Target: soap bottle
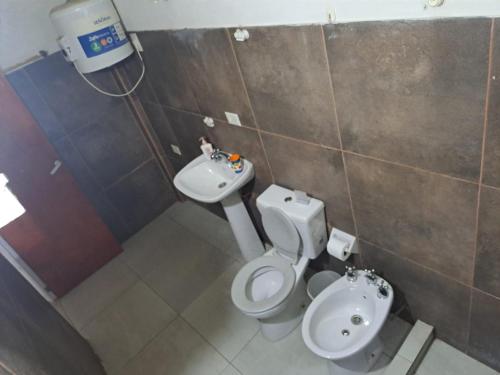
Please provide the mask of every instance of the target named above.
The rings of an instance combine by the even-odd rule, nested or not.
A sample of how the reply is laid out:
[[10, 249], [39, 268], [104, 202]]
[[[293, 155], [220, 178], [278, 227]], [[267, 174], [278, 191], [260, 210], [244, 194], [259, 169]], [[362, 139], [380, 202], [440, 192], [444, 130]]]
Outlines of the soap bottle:
[[213, 147], [211, 143], [209, 143], [206, 137], [202, 137], [198, 139], [201, 143], [200, 149], [205, 156], [206, 158], [210, 160], [214, 150], [213, 151]]

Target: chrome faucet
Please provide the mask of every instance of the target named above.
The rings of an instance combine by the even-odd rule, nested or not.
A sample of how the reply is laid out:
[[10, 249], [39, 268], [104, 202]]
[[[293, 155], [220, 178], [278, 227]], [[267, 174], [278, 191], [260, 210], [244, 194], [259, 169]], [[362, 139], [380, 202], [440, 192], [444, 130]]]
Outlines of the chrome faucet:
[[383, 280], [380, 280], [382, 281], [378, 284], [378, 288], [377, 297], [380, 298], [384, 299], [388, 297], [389, 295], [389, 284], [387, 283]]
[[221, 158], [225, 158], [227, 162], [228, 161], [230, 156], [232, 156], [228, 153], [220, 150], [221, 149], [215, 148], [211, 155], [211, 159], [214, 160], [219, 161], [223, 159]]
[[355, 267], [353, 266], [346, 266], [346, 277], [349, 282], [353, 282], [357, 280], [357, 272]]
[[369, 270], [365, 269], [366, 274], [365, 275], [368, 285], [376, 285], [377, 281], [377, 276], [374, 269]]

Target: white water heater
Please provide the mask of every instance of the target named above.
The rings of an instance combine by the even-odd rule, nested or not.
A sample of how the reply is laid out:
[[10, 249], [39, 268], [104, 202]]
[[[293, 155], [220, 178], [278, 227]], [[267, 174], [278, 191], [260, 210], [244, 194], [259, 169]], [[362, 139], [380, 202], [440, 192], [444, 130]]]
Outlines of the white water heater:
[[126, 35], [118, 14], [111, 0], [72, 0], [53, 9], [50, 13], [50, 17], [59, 37], [58, 41], [67, 60], [74, 63], [77, 70], [81, 73], [90, 73], [110, 66], [130, 56], [134, 51]]

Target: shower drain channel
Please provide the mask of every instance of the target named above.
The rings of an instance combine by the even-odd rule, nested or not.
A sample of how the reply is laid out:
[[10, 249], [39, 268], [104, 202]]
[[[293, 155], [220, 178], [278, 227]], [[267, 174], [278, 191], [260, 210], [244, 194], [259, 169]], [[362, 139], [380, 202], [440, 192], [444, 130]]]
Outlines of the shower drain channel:
[[351, 323], [354, 325], [361, 325], [363, 322], [363, 318], [359, 315], [353, 315], [351, 318]]

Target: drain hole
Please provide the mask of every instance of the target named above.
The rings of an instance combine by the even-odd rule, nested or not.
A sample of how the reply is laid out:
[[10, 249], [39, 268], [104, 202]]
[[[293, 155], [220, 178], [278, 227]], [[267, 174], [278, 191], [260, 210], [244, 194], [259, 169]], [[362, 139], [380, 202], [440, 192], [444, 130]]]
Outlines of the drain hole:
[[363, 323], [363, 318], [359, 315], [353, 315], [351, 318], [351, 323], [354, 325], [359, 325]]
[[223, 182], [219, 184], [218, 187], [219, 188], [223, 188], [228, 184], [225, 182]]
[[343, 329], [341, 332], [342, 336], [348, 336], [350, 335], [350, 331], [346, 329]]

